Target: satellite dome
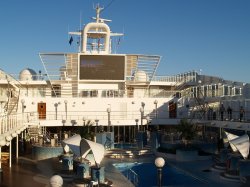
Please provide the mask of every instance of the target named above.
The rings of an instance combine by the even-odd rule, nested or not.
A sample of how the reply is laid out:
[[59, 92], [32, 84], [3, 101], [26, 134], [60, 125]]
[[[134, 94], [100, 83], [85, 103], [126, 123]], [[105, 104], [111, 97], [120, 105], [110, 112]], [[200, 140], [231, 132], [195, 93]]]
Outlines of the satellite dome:
[[19, 75], [19, 80], [22, 81], [26, 81], [37, 80], [37, 73], [33, 70], [28, 68], [23, 70], [22, 70]]
[[135, 75], [135, 80], [137, 81], [144, 82], [148, 81], [148, 78], [146, 73], [147, 72], [143, 71], [140, 70], [136, 72]]

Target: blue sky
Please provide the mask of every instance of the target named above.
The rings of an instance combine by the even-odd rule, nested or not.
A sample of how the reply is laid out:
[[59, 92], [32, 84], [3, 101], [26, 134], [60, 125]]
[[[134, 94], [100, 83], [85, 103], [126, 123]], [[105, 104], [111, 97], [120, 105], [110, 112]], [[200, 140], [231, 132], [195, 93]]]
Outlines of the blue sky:
[[81, 16], [82, 24], [90, 22], [90, 17], [96, 16], [92, 5], [98, 3], [103, 6], [113, 3], [105, 9], [101, 16], [108, 19], [112, 19], [110, 26], [113, 32], [124, 32], [125, 34], [117, 50], [118, 53], [149, 54], [162, 56], [162, 60], [158, 70], [157, 74], [162, 75], [172, 75], [192, 70], [202, 70], [202, 74], [213, 75], [221, 77], [228, 80], [233, 80], [246, 82], [250, 82], [250, 0], [112, 0], [18, 0], [0, 0], [0, 39], [1, 43], [0, 48], [0, 68], [9, 73], [18, 73], [23, 69], [29, 67], [36, 71], [40, 70], [44, 71], [39, 58], [39, 52], [76, 52], [76, 46], [70, 46], [68, 42], [69, 38], [68, 31], [74, 31], [79, 29], [80, 21]]

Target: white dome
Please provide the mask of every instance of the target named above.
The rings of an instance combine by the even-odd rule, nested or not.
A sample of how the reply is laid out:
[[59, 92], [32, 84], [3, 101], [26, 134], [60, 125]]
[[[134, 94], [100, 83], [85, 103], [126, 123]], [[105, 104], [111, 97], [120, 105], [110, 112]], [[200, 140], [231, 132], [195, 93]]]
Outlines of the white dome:
[[161, 168], [165, 165], [165, 160], [161, 157], [159, 157], [155, 159], [155, 163], [156, 167]]
[[22, 70], [19, 75], [19, 80], [22, 81], [26, 81], [35, 80], [37, 79], [37, 75], [35, 71], [31, 69], [27, 68], [27, 69]]
[[148, 79], [146, 72], [140, 70], [136, 72], [135, 75], [135, 81], [145, 82], [149, 80]]
[[62, 187], [63, 185], [63, 178], [59, 175], [55, 175], [51, 177], [50, 180], [50, 186], [53, 187]]

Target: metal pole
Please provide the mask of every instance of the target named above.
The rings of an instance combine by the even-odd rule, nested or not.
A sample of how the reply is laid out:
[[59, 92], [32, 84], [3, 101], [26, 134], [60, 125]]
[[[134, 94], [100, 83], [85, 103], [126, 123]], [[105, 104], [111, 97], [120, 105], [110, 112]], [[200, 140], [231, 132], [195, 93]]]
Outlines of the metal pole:
[[65, 107], [66, 119], [67, 121], [67, 102], [65, 102]]
[[110, 124], [111, 126], [110, 117], [110, 110], [108, 113], [108, 132], [110, 132]]
[[140, 111], [141, 113], [141, 127], [139, 128], [142, 132], [143, 130], [143, 109], [142, 107]]
[[158, 174], [158, 187], [162, 187], [162, 168], [157, 167], [159, 168], [157, 168]]

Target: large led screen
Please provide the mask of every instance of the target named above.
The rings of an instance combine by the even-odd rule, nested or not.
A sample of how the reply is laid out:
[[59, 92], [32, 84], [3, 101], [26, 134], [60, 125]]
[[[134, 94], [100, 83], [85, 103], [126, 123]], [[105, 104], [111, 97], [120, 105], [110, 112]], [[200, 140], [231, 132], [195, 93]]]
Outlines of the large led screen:
[[95, 80], [124, 80], [125, 66], [125, 56], [119, 56], [113, 55], [115, 56], [109, 55], [111, 56], [101, 55], [80, 55], [80, 74], [79, 76], [80, 80], [92, 79]]

